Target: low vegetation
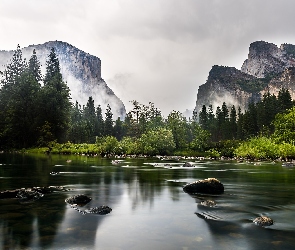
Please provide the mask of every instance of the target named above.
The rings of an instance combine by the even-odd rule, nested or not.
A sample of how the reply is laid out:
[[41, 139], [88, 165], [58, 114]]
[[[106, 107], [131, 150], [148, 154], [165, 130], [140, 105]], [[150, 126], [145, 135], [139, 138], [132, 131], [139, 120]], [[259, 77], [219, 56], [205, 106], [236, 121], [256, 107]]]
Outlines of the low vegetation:
[[[118, 118], [114, 121], [110, 104], [103, 115], [101, 106], [95, 106], [94, 100], [90, 96], [86, 104], [71, 103], [70, 92], [67, 84], [63, 82], [58, 59], [53, 48], [48, 56], [45, 75], [41, 75], [40, 64], [34, 50], [28, 63], [22, 57], [22, 52], [18, 46], [9, 64], [1, 75], [0, 104], [0, 150], [19, 150], [25, 148], [32, 152], [67, 154], [110, 155], [164, 155], [209, 156], [214, 158], [225, 157], [238, 157], [254, 159], [291, 159], [295, 158], [294, 144], [295, 140], [295, 108], [288, 90], [282, 88], [277, 97], [267, 92], [259, 103], [251, 103], [246, 111], [242, 113], [240, 108], [228, 107], [225, 102], [213, 112], [212, 105], [202, 107], [200, 112], [187, 119], [178, 111], [174, 110], [165, 118], [152, 102], [147, 105], [141, 104], [135, 100], [132, 101], [133, 109], [126, 114], [124, 121]], [[264, 83], [264, 79], [259, 82], [243, 82], [245, 88], [261, 87]]]

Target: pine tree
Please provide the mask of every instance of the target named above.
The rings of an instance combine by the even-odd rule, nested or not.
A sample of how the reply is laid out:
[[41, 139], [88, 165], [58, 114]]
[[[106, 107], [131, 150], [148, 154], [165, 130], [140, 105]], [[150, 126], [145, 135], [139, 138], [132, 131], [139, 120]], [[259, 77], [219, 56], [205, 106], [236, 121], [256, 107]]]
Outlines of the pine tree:
[[46, 121], [50, 128], [51, 132], [56, 139], [60, 142], [65, 141], [67, 131], [69, 127], [70, 117], [71, 102], [70, 101], [70, 91], [66, 83], [63, 82], [58, 59], [53, 48], [52, 48], [50, 53], [46, 62], [46, 73], [44, 79], [44, 85], [42, 89], [41, 104], [43, 108], [43, 115], [41, 118], [43, 123]]
[[46, 63], [46, 73], [44, 79], [44, 85], [51, 84], [52, 84], [53, 78], [56, 82], [57, 83], [62, 82], [62, 76], [60, 72], [60, 66], [59, 61], [54, 48], [51, 48], [50, 54], [48, 56]]
[[104, 134], [105, 136], [109, 136], [113, 135], [113, 118], [112, 120], [113, 113], [112, 113], [110, 105], [108, 103], [105, 115], [104, 130]]
[[287, 89], [282, 88], [279, 92], [278, 95], [278, 112], [284, 112], [288, 109], [291, 109], [293, 106], [293, 104], [291, 96], [289, 90]]
[[84, 119], [86, 122], [86, 126], [87, 142], [90, 143], [94, 143], [95, 141], [96, 131], [97, 125], [98, 127], [98, 122], [96, 118], [96, 114], [94, 102], [93, 98], [90, 96], [86, 105], [84, 109]]
[[3, 86], [0, 91], [0, 140], [2, 145], [18, 148], [21, 147], [26, 147], [35, 145], [36, 141], [36, 133], [38, 109], [39, 105], [37, 104], [40, 87], [30, 72], [25, 61], [22, 58], [22, 52], [18, 44], [17, 50], [15, 51], [11, 61], [6, 67], [4, 77], [2, 81]]
[[204, 106], [203, 104], [202, 109], [199, 113], [199, 122], [201, 126], [202, 129], [208, 130], [208, 116], [207, 109], [205, 105]]
[[239, 106], [238, 110], [237, 131], [237, 139], [242, 140], [244, 139], [243, 124], [244, 123], [243, 119], [243, 115], [241, 111], [241, 109]]
[[41, 72], [40, 63], [38, 60], [35, 49], [34, 48], [31, 58], [30, 57], [29, 62], [28, 69], [30, 74], [32, 75], [36, 82], [38, 82], [38, 83], [42, 81], [42, 76]]
[[100, 105], [98, 105], [96, 109], [96, 113], [97, 127], [95, 128], [95, 132], [96, 136], [101, 137], [104, 135], [104, 122], [102, 114], [102, 110]]
[[21, 75], [27, 68], [27, 64], [25, 59], [24, 61], [22, 55], [22, 50], [21, 50], [19, 45], [17, 45], [17, 48], [14, 53], [12, 57], [11, 61], [6, 67], [6, 68], [3, 73], [3, 78], [1, 81], [1, 85], [4, 87], [2, 88], [7, 88], [17, 83], [18, 79]]
[[116, 138], [117, 140], [121, 140], [125, 134], [124, 132], [124, 128], [123, 123], [120, 118], [119, 116], [118, 118], [115, 122], [115, 124], [113, 130], [113, 134]]
[[229, 117], [230, 125], [230, 129], [229, 127], [230, 133], [230, 137], [232, 137], [227, 139], [236, 139], [237, 137], [237, 115], [235, 106], [233, 105], [230, 112], [230, 119]]

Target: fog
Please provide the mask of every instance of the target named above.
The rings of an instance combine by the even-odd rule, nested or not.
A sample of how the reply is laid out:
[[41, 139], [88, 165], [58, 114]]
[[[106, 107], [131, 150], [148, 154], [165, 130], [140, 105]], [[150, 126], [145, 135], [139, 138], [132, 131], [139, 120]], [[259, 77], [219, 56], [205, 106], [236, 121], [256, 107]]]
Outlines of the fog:
[[150, 101], [166, 115], [172, 110], [183, 111], [194, 108], [199, 86], [205, 83], [212, 65], [233, 66], [240, 69], [247, 56], [250, 43], [258, 40], [262, 40], [276, 44], [287, 43], [295, 44], [295, 36], [293, 31], [295, 2], [291, 0], [271, 0], [267, 2], [260, 0], [213, 0], [209, 1], [197, 0], [148, 0], [111, 0], [65, 0], [61, 1], [53, 0], [30, 0], [26, 1], [12, 0], [2, 0], [0, 4], [1, 13], [0, 20], [0, 25], [2, 32], [0, 43], [0, 50], [14, 50], [19, 43], [22, 48], [32, 44], [41, 44], [47, 41], [57, 40], [67, 42], [80, 49], [100, 58], [102, 63], [102, 77], [107, 84], [124, 103], [128, 112], [131, 107], [130, 101], [134, 99], [145, 105]]

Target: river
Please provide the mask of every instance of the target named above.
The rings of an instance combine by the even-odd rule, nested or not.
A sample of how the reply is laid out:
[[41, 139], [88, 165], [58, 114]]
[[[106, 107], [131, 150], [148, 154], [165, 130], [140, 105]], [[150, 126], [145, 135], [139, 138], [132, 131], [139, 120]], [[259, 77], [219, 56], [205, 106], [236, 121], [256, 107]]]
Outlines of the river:
[[[47, 194], [32, 203], [21, 203], [16, 199], [0, 199], [0, 249], [97, 249], [110, 250], [179, 249], [183, 250], [196, 249], [268, 249], [295, 249], [295, 244], [295, 168], [282, 166], [282, 162], [261, 162], [256, 164], [249, 162], [194, 160], [196, 159], [174, 161], [155, 158], [132, 158], [120, 159], [119, 164], [112, 164], [112, 159], [98, 157], [20, 154], [0, 154], [0, 191], [41, 186], [63, 186], [69, 190]], [[190, 195], [181, 190], [184, 184], [209, 177], [217, 178], [224, 184], [225, 192], [221, 195], [212, 196], [204, 195]], [[76, 194], [85, 194], [93, 199], [83, 209], [104, 205], [111, 207], [113, 211], [106, 215], [87, 214], [83, 215], [66, 203], [65, 199]], [[274, 225], [267, 227], [261, 227], [254, 224], [253, 219], [261, 215], [268, 216], [274, 220]], [[214, 207], [203, 207], [200, 202], [207, 199], [213, 200], [218, 204]], [[192, 162], [194, 168], [182, 168], [185, 161]], [[207, 219], [199, 216], [198, 214], [206, 215]]]

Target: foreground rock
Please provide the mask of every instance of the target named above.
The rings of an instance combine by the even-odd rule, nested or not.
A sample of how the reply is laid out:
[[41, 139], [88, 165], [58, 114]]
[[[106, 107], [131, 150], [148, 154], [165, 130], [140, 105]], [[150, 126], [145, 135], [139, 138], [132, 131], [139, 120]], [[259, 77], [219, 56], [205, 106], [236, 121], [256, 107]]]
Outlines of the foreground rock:
[[90, 208], [88, 209], [82, 210], [78, 207], [81, 207], [85, 205], [91, 201], [93, 199], [83, 194], [79, 194], [68, 198], [64, 201], [67, 203], [73, 208], [80, 213], [84, 215], [87, 214], [93, 214], [104, 215], [108, 214], [113, 210], [109, 207], [104, 205], [97, 207]]
[[273, 225], [274, 222], [273, 221], [271, 218], [265, 216], [261, 216], [256, 218], [252, 221], [257, 225], [260, 226], [269, 226]]
[[195, 193], [214, 194], [222, 194], [224, 191], [224, 187], [222, 183], [218, 180], [214, 178], [207, 178], [209, 179], [200, 180], [192, 183], [186, 184], [183, 188], [184, 192], [189, 193]]
[[207, 207], [215, 207], [217, 205], [215, 201], [211, 200], [205, 200], [201, 202], [201, 205]]
[[86, 213], [96, 214], [103, 215], [110, 213], [113, 210], [109, 207], [104, 205], [102, 206], [96, 207], [85, 210]]
[[24, 189], [26, 190], [21, 190], [17, 193], [16, 197], [17, 197], [20, 203], [31, 203], [35, 201], [44, 196], [45, 195], [35, 190], [29, 189]]
[[80, 195], [77, 195], [70, 197], [66, 199], [65, 198], [65, 202], [71, 205], [79, 206], [83, 206], [90, 202], [92, 199], [92, 198], [87, 196], [83, 194], [78, 194]]
[[46, 187], [41, 187], [23, 188], [11, 190], [5, 190], [0, 192], [0, 199], [4, 199], [17, 198], [25, 200], [27, 199], [28, 201], [29, 197], [33, 197], [42, 196], [39, 194], [46, 194], [58, 191], [68, 191], [71, 189], [68, 189], [62, 186], [50, 186]]

